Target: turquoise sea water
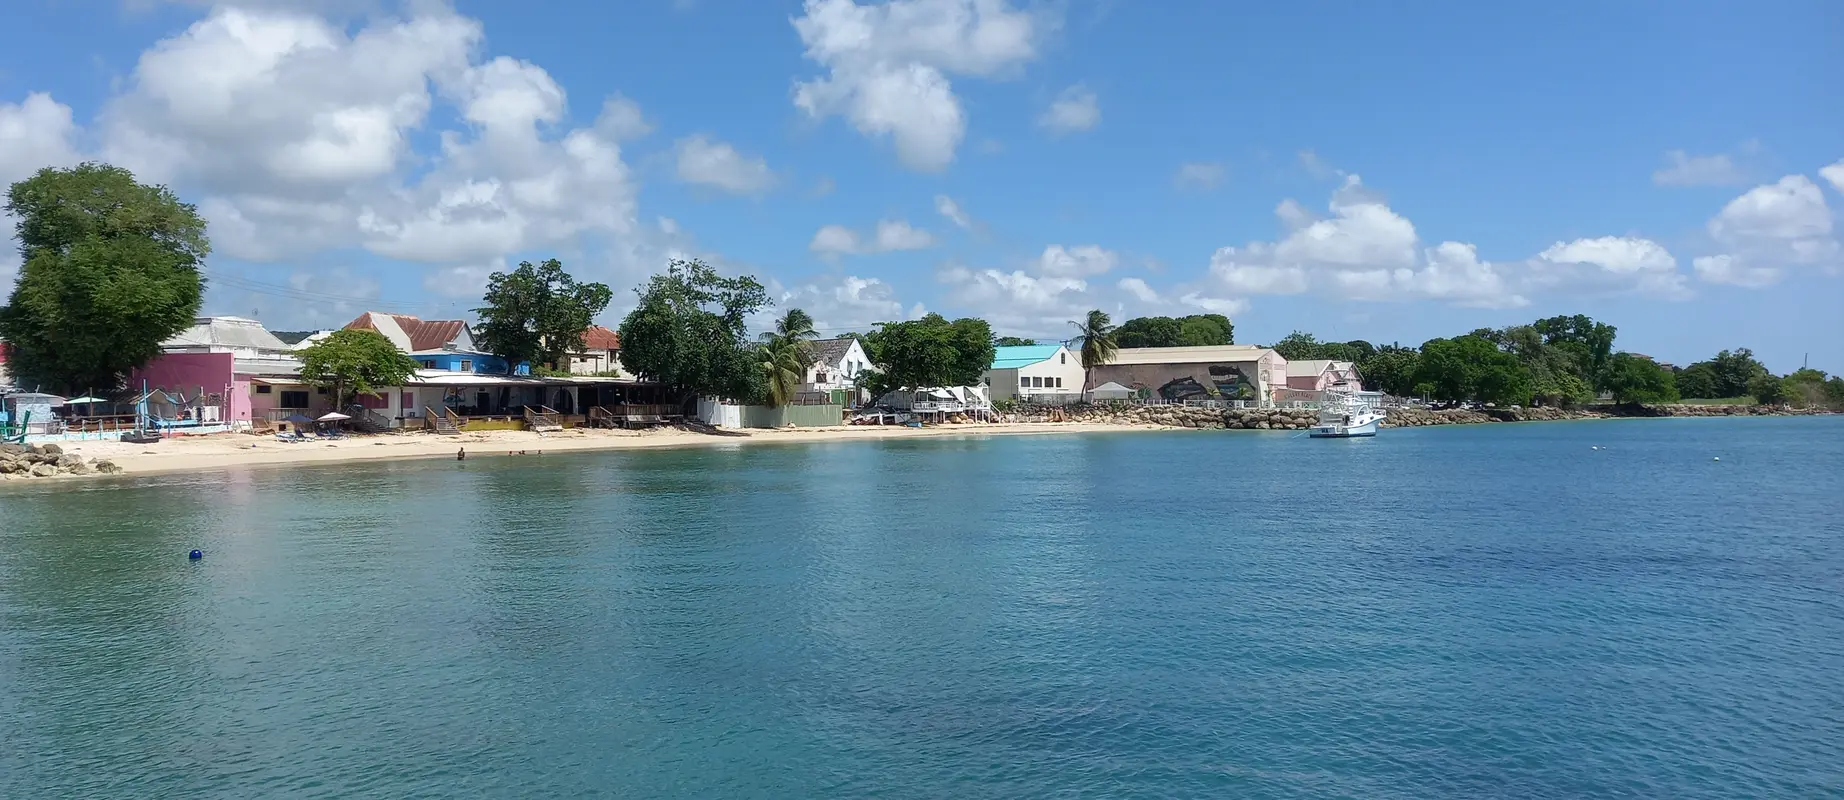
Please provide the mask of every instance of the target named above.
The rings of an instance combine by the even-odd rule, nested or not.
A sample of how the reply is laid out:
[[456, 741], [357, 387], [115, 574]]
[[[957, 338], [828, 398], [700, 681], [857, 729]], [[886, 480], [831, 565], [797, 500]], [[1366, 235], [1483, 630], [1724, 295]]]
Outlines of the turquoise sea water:
[[1844, 418], [1548, 423], [1389, 431], [1373, 441], [1328, 441], [1244, 432], [1008, 437], [392, 463], [0, 487], [0, 797], [917, 797], [1810, 798], [1844, 793]]

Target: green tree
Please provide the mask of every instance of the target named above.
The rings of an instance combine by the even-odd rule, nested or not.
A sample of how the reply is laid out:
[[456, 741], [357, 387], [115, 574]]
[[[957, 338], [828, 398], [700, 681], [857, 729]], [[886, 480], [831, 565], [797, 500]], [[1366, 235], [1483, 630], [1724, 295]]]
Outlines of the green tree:
[[1178, 320], [1180, 328], [1177, 346], [1220, 346], [1234, 344], [1234, 326], [1227, 316], [1219, 314], [1200, 314], [1183, 317]]
[[1572, 354], [1579, 365], [1579, 376], [1592, 383], [1597, 382], [1611, 356], [1617, 330], [1614, 326], [1598, 322], [1587, 316], [1579, 315], [1557, 316], [1536, 321], [1532, 326], [1543, 336], [1545, 343], [1558, 347]]
[[1035, 345], [1036, 341], [1032, 339], [1008, 336], [999, 337], [994, 344], [998, 347], [1005, 347], [1028, 346]]
[[522, 262], [511, 272], [497, 272], [490, 275], [482, 307], [474, 309], [480, 320], [475, 328], [485, 349], [506, 359], [515, 368], [519, 363], [562, 369], [567, 367], [569, 354], [583, 349], [583, 333], [612, 300], [612, 291], [602, 283], [578, 283], [555, 258], [537, 264]]
[[1734, 351], [1726, 350], [1720, 351], [1709, 363], [1714, 378], [1716, 397], [1734, 397], [1750, 394], [1750, 385], [1758, 377], [1770, 374], [1764, 365], [1756, 359], [1749, 348], [1738, 348]]
[[790, 309], [776, 321], [775, 331], [764, 333], [759, 350], [767, 400], [770, 405], [777, 407], [785, 406], [793, 400], [817, 356], [812, 347], [812, 340], [817, 338], [813, 318], [802, 309]]
[[1622, 404], [1675, 402], [1679, 397], [1674, 374], [1651, 359], [1621, 351], [1610, 356], [1603, 371], [1602, 386], [1612, 393], [1615, 401]]
[[1069, 323], [1078, 329], [1077, 342], [1084, 370], [1094, 369], [1112, 361], [1118, 348], [1115, 338], [1115, 331], [1108, 314], [1098, 309], [1089, 311], [1083, 320]]
[[1416, 349], [1390, 345], [1379, 349], [1373, 356], [1358, 363], [1357, 368], [1363, 382], [1367, 387], [1401, 397], [1407, 397], [1415, 394], [1416, 378], [1420, 365], [1421, 355]]
[[700, 260], [673, 260], [664, 274], [654, 276], [638, 291], [639, 304], [620, 324], [623, 364], [641, 378], [663, 384], [689, 412], [700, 395], [752, 402], [765, 396], [758, 348], [749, 341], [746, 318], [770, 303], [765, 289], [753, 276], [724, 277]]
[[1276, 353], [1289, 361], [1300, 360], [1310, 360], [1322, 358], [1321, 351], [1321, 344], [1313, 334], [1295, 330], [1272, 346]]
[[1356, 362], [1361, 362], [1372, 358], [1379, 352], [1378, 348], [1367, 341], [1359, 339], [1344, 343], [1355, 356], [1349, 360]]
[[1434, 339], [1422, 345], [1420, 364], [1416, 374], [1417, 387], [1424, 385], [1436, 400], [1452, 403], [1468, 400], [1499, 405], [1514, 405], [1528, 402], [1530, 391], [1529, 372], [1514, 355], [1503, 351], [1491, 341], [1480, 336], [1467, 335], [1448, 339]]
[[1172, 317], [1156, 316], [1129, 319], [1116, 329], [1116, 341], [1119, 347], [1134, 348], [1167, 347], [1178, 346], [1183, 338], [1183, 323]]
[[343, 407], [353, 394], [373, 394], [380, 388], [405, 385], [416, 375], [417, 362], [399, 349], [380, 333], [367, 329], [341, 329], [297, 353], [302, 361], [301, 378], [312, 385], [332, 390], [336, 405]]
[[939, 314], [931, 313], [918, 320], [882, 323], [864, 339], [871, 360], [880, 367], [876, 385], [887, 390], [906, 388], [975, 385], [991, 364], [995, 351], [990, 326], [983, 319], [965, 318], [950, 322]]
[[1750, 380], [1747, 387], [1748, 394], [1752, 396], [1759, 405], [1780, 405], [1786, 403], [1789, 397], [1787, 386], [1784, 380], [1764, 371]]
[[1686, 367], [1675, 376], [1676, 384], [1682, 397], [1703, 399], [1722, 397], [1718, 389], [1719, 382], [1714, 366], [1711, 362], [1699, 362]]
[[1828, 407], [1834, 405], [1828, 390], [1828, 375], [1821, 370], [1803, 368], [1788, 375], [1784, 380], [1789, 401], [1801, 407], [1812, 408]]
[[1554, 344], [1548, 341], [1533, 324], [1492, 330], [1477, 331], [1473, 334], [1494, 342], [1503, 351], [1514, 355], [1530, 374], [1532, 401], [1544, 405], [1571, 406], [1592, 400], [1593, 390], [1590, 378], [1577, 349]]
[[5, 210], [15, 216], [22, 266], [7, 304], [0, 308], [0, 337], [12, 347], [10, 368], [18, 383], [66, 392], [115, 390], [129, 372], [158, 356], [161, 343], [193, 324], [205, 290], [200, 268], [210, 251], [204, 219], [166, 187], [140, 184], [129, 171], [104, 164], [86, 163], [70, 169], [47, 168], [9, 187]]

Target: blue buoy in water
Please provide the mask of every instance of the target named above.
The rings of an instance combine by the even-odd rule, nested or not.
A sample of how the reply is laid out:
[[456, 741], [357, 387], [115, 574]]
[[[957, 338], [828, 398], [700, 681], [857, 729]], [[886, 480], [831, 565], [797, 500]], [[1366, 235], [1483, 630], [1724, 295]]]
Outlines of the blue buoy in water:
[[201, 550], [197, 549], [194, 549], [189, 552], [189, 560], [201, 560], [203, 555]]

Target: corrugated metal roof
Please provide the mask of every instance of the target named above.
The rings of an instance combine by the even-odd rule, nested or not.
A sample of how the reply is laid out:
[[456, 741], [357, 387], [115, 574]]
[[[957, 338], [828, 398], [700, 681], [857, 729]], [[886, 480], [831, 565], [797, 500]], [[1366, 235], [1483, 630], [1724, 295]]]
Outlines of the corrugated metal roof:
[[1209, 346], [1150, 348], [1120, 348], [1108, 365], [1170, 364], [1223, 363], [1240, 363], [1257, 361], [1273, 350], [1249, 345]]
[[591, 326], [584, 331], [583, 342], [585, 349], [592, 350], [620, 350], [620, 340], [617, 332], [602, 326]]
[[1045, 361], [1055, 356], [1064, 349], [1061, 345], [1047, 345], [1009, 346], [996, 348], [993, 362], [990, 368], [995, 370], [1020, 368]]
[[229, 316], [196, 318], [192, 326], [162, 344], [163, 348], [212, 347], [243, 348], [282, 351], [290, 349], [288, 345], [267, 330], [257, 321], [245, 318]]
[[856, 340], [846, 337], [813, 341], [810, 344], [817, 363], [829, 366], [836, 366], [850, 349], [852, 344]]
[[440, 350], [458, 336], [465, 322], [460, 320], [422, 320], [414, 316], [373, 312], [365, 312], [344, 328], [374, 330], [383, 335], [399, 348], [407, 352]]

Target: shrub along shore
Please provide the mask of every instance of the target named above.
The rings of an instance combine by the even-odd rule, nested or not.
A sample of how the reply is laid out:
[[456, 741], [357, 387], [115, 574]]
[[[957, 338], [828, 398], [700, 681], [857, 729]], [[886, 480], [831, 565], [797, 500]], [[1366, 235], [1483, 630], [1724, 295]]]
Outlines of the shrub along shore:
[[[1063, 407], [1025, 406], [1005, 416], [1009, 422], [1049, 422], [1054, 421], [1206, 429], [1303, 430], [1314, 425], [1318, 412], [1307, 409], [1224, 409], [1178, 406], [1125, 406], [1098, 405]], [[1394, 428], [1439, 425], [1621, 418], [1739, 416], [1790, 416], [1834, 413], [1817, 409], [1797, 409], [1780, 406], [1750, 405], [1637, 404], [1569, 409], [1546, 407], [1471, 410], [1465, 409], [1434, 410], [1415, 408], [1391, 409], [1382, 427]]]

